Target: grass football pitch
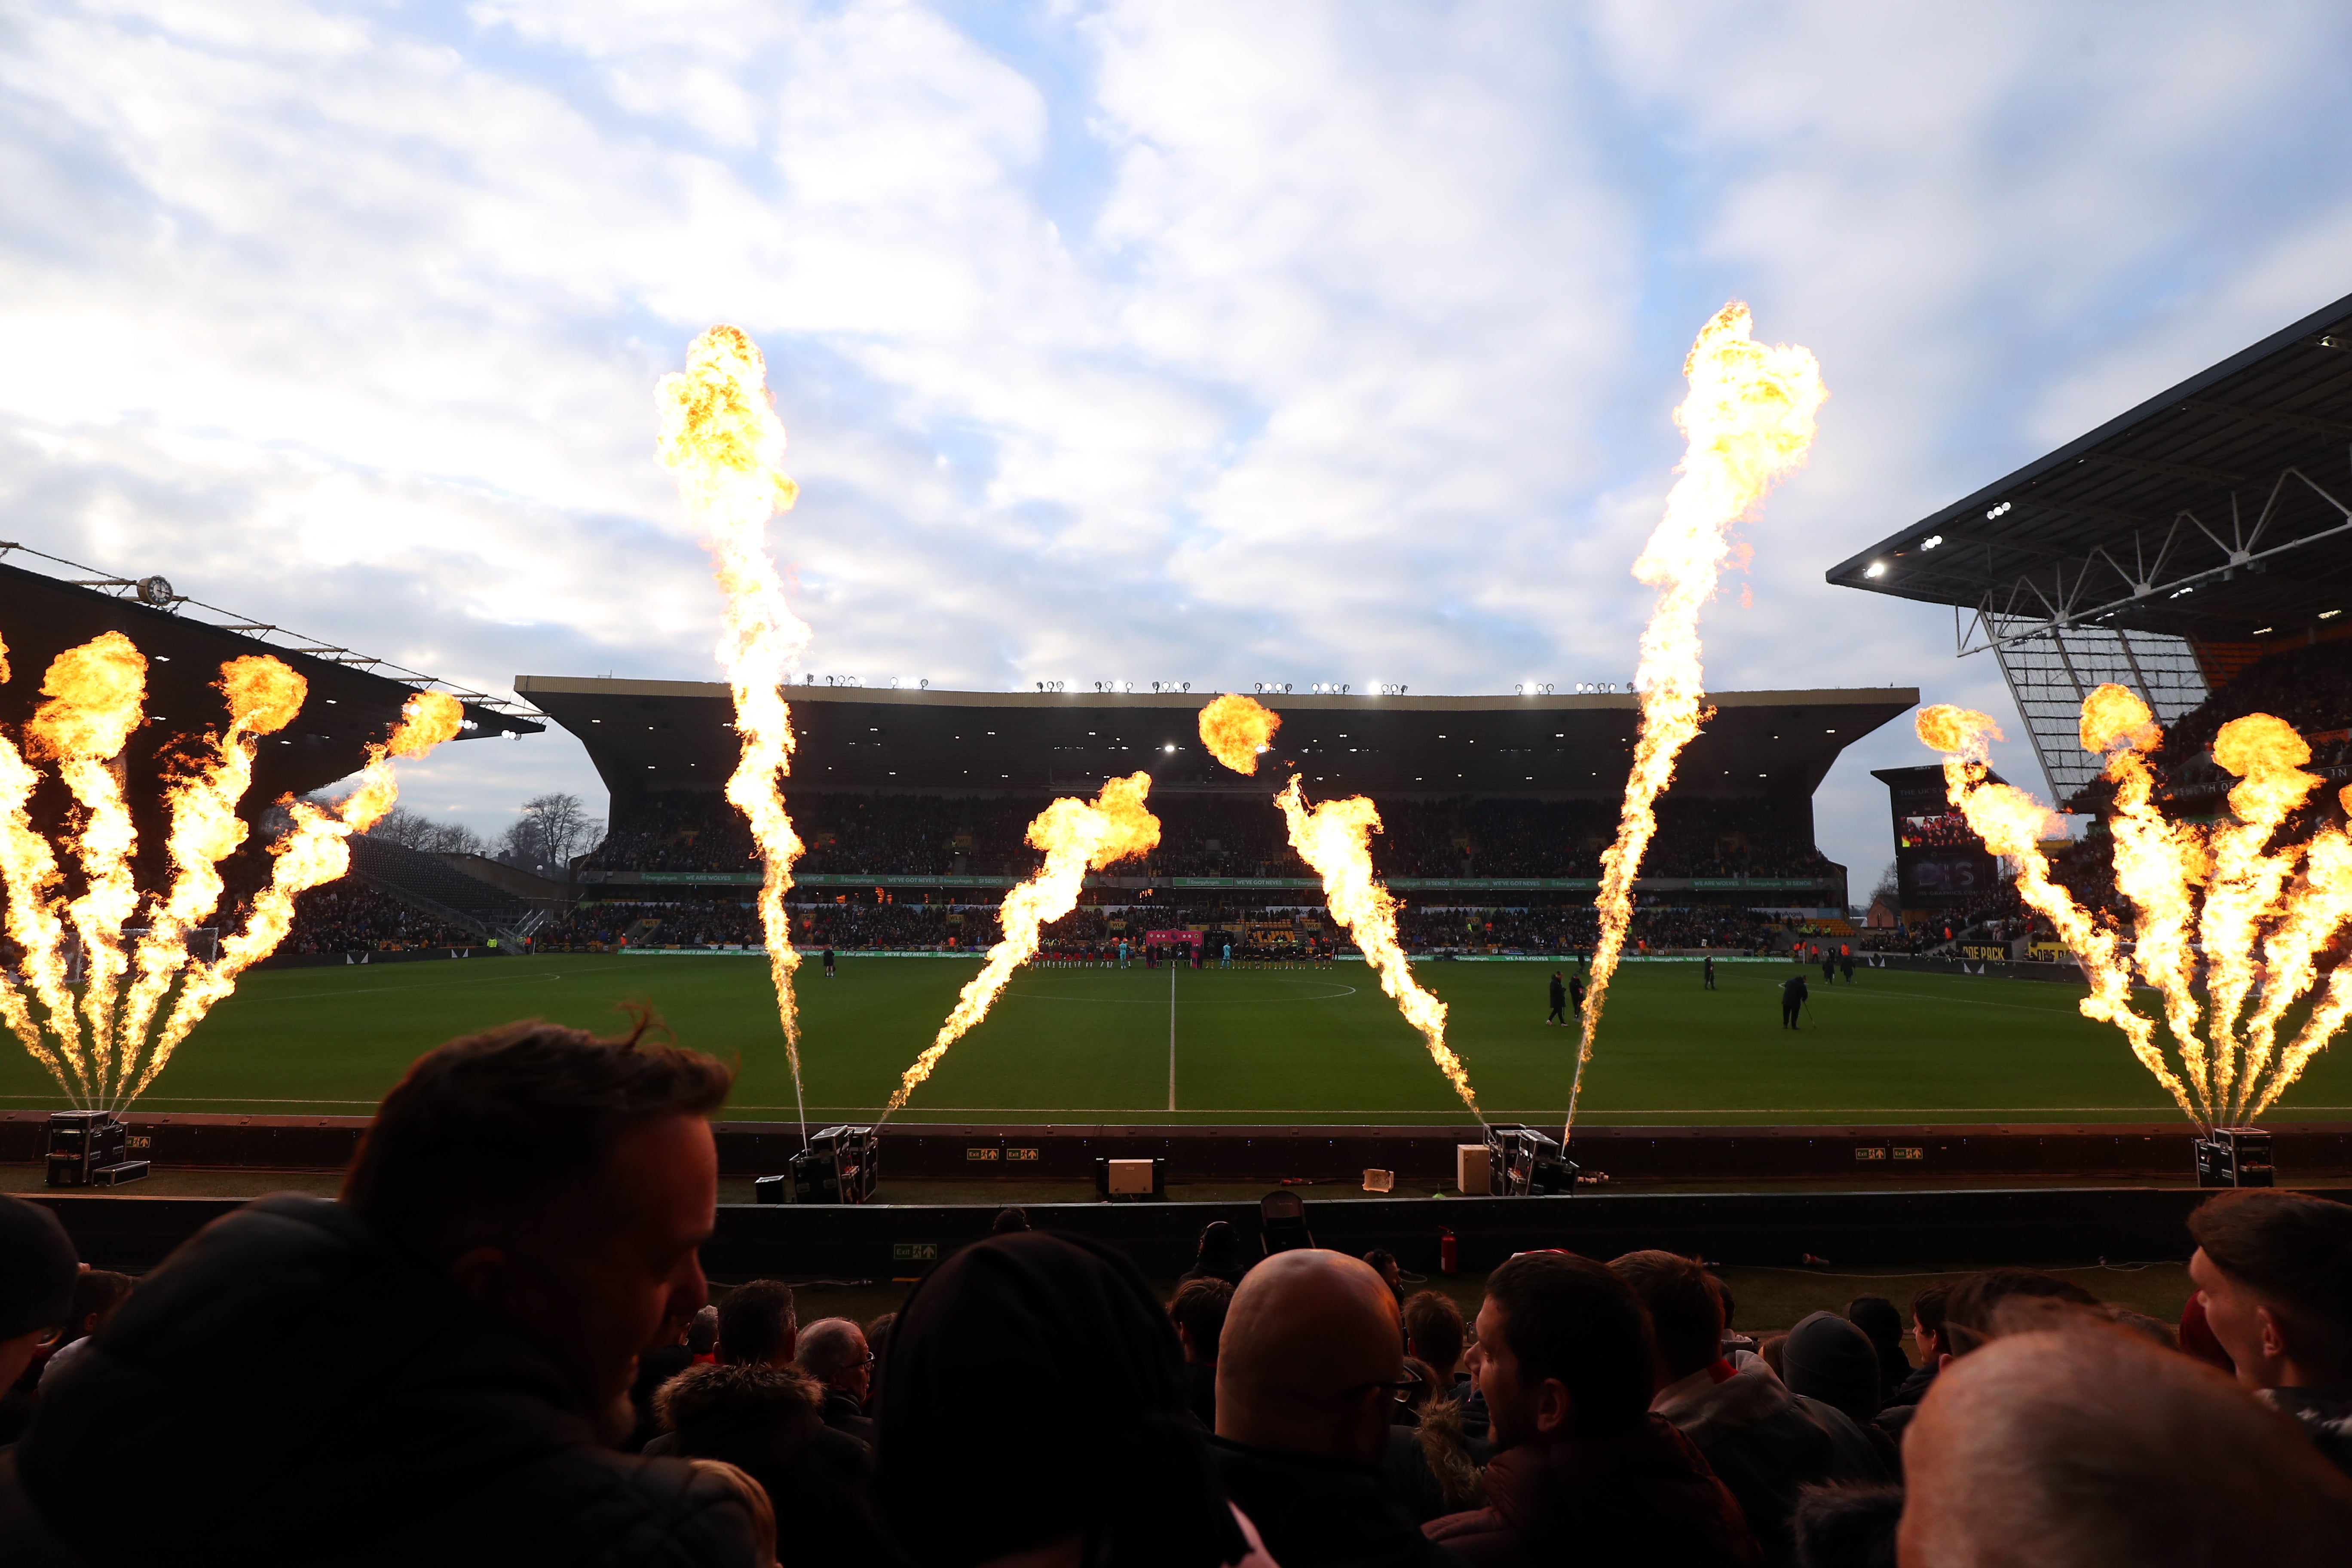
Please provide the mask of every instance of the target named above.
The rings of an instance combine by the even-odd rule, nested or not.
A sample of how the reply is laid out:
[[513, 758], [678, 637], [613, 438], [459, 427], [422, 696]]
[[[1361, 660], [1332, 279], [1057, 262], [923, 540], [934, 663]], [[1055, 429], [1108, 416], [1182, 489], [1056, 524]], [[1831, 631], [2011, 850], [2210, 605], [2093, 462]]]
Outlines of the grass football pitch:
[[[2038, 982], [1861, 969], [1853, 985], [1811, 980], [1809, 1018], [1796, 1034], [1780, 1028], [1777, 984], [1794, 971], [1784, 963], [1720, 963], [1717, 991], [1703, 990], [1696, 962], [1627, 963], [1612, 990], [1580, 1117], [1596, 1124], [2168, 1120], [2178, 1112], [2114, 1031], [2074, 1012], [2079, 988]], [[1465, 1115], [1423, 1047], [1360, 962], [1321, 970], [1028, 969], [1018, 974], [989, 1019], [955, 1046], [900, 1117], [940, 1121], [1448, 1123]], [[756, 957], [579, 955], [261, 971], [212, 1013], [139, 1104], [144, 1111], [365, 1114], [415, 1057], [445, 1038], [531, 1016], [609, 1032], [631, 1000], [656, 1007], [683, 1043], [740, 1063], [730, 1118], [790, 1121], [795, 1102], [764, 963]], [[799, 972], [808, 1116], [828, 1121], [873, 1115], [975, 970], [971, 960], [845, 958], [829, 982], [812, 958]], [[1544, 1024], [1549, 966], [1526, 963], [1434, 963], [1415, 971], [1451, 1007], [1449, 1031], [1489, 1119], [1555, 1122], [1564, 1110], [1574, 1062], [1574, 1031]], [[2352, 1107], [2352, 1063], [2326, 1053], [2273, 1113], [2275, 1120], [2336, 1116]], [[0, 1058], [0, 1107], [53, 1109], [66, 1101], [32, 1059], [14, 1049]]]

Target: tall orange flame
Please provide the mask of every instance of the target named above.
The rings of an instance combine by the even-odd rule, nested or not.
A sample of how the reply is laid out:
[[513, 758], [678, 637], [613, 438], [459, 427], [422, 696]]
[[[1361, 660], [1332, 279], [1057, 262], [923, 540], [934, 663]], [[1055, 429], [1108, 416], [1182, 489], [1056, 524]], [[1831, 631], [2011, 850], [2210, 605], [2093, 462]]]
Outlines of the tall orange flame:
[[1635, 679], [1643, 717], [1614, 844], [1603, 854], [1601, 887], [1595, 900], [1600, 922], [1564, 1137], [1572, 1137], [1575, 1111], [1607, 994], [1632, 921], [1633, 880], [1655, 829], [1654, 801], [1672, 781], [1676, 758], [1706, 719], [1697, 620], [1731, 554], [1730, 529], [1753, 514], [1771, 485], [1803, 462], [1814, 436], [1816, 412], [1827, 396], [1814, 356], [1803, 348], [1755, 343], [1748, 308], [1736, 301], [1725, 306], [1700, 331], [1685, 362], [1689, 394], [1675, 414], [1688, 443], [1664, 515], [1633, 569], [1637, 580], [1658, 590], [1658, 599], [1643, 634]]
[[34, 755], [53, 759], [84, 816], [76, 842], [86, 889], [66, 908], [83, 951], [83, 1009], [89, 1044], [89, 1068], [100, 1083], [112, 1079], [117, 1064], [112, 1027], [119, 984], [127, 966], [120, 934], [138, 902], [130, 863], [136, 837], [115, 761], [142, 720], [146, 659], [121, 633], [109, 632], [58, 656], [46, 673], [42, 691], [50, 700], [38, 707], [26, 729]]
[[1244, 775], [1255, 774], [1259, 754], [1269, 749], [1281, 722], [1280, 717], [1250, 697], [1225, 693], [1203, 707], [1198, 716], [1199, 731], [1204, 745], [1222, 764]]
[[1396, 899], [1373, 876], [1368, 837], [1381, 826], [1376, 805], [1362, 795], [1325, 802], [1308, 810], [1304, 802], [1301, 778], [1295, 774], [1275, 803], [1284, 815], [1291, 845], [1322, 879], [1328, 910], [1353, 935], [1367, 963], [1378, 973], [1383, 991], [1396, 1003], [1403, 1017], [1422, 1034], [1432, 1058], [1474, 1116], [1485, 1121], [1464, 1066], [1444, 1038], [1447, 1006], [1416, 981], [1396, 934]]
[[[2116, 787], [2109, 822], [2117, 890], [2134, 905], [2134, 954], [2125, 959], [2113, 919], [2093, 917], [2048, 880], [2038, 840], [2043, 808], [2025, 795], [1985, 781], [1985, 741], [2000, 734], [1985, 716], [1950, 708], [1924, 709], [1916, 722], [1921, 740], [1945, 755], [1948, 792], [1991, 851], [2016, 860], [2021, 897], [2051, 921], [2082, 965], [2092, 990], [2081, 1010], [2121, 1026], [2134, 1053], [2200, 1126], [2253, 1119], [2268, 1110], [2352, 1016], [2352, 963], [2338, 963], [2297, 1038], [2282, 1053], [2275, 1040], [2284, 1016], [2315, 984], [2321, 952], [2352, 920], [2352, 835], [2335, 824], [2320, 827], [2307, 843], [2270, 847], [2280, 829], [2321, 782], [2304, 769], [2310, 747], [2289, 725], [2269, 714], [2249, 714], [2222, 726], [2211, 751], [2216, 763], [2239, 779], [2228, 796], [2234, 820], [2206, 827], [2167, 822], [2156, 809], [2148, 756], [2163, 741], [2145, 702], [2113, 684], [2095, 690], [2084, 705], [2079, 734], [2085, 750], [2108, 753], [2105, 774]], [[2134, 963], [2160, 994], [2182, 1070], [2176, 1075], [2153, 1039], [2153, 1025], [2129, 1008], [2128, 978]], [[2193, 992], [2200, 955], [2208, 998], [2201, 1012]], [[2338, 802], [2352, 813], [2352, 788]]]
[[765, 541], [766, 520], [793, 505], [798, 489], [782, 469], [785, 437], [765, 385], [763, 356], [743, 331], [723, 324], [706, 331], [689, 347], [685, 372], [664, 376], [657, 388], [659, 460], [674, 473], [688, 512], [705, 537], [725, 599], [718, 658], [729, 673], [740, 751], [725, 795], [746, 817], [765, 866], [759, 910], [797, 1102], [803, 1099], [798, 1023], [793, 980], [799, 963], [785, 902], [802, 846], [788, 816], [780, 781], [788, 773], [794, 742], [782, 689], [796, 668], [812, 632], [791, 610]]
[[1068, 914], [1076, 907], [1087, 872], [1150, 851], [1160, 841], [1160, 824], [1144, 805], [1152, 779], [1142, 772], [1108, 781], [1095, 802], [1067, 796], [1055, 800], [1028, 826], [1027, 843], [1046, 854], [1044, 866], [1006, 895], [998, 916], [1003, 936], [992, 947], [980, 973], [963, 986], [955, 1005], [929, 1045], [906, 1070], [883, 1115], [885, 1119], [903, 1106], [955, 1041], [983, 1019], [1016, 969], [1037, 952], [1041, 926]]
[[307, 697], [307, 681], [274, 657], [247, 656], [224, 664], [218, 686], [227, 699], [230, 721], [221, 732], [205, 738], [214, 754], [208, 764], [172, 781], [166, 788], [172, 815], [168, 848], [176, 873], [167, 894], [150, 910], [149, 928], [136, 952], [137, 979], [131, 986], [120, 1030], [124, 1074], [129, 1072], [151, 1026], [154, 1012], [187, 962], [187, 935], [213, 912], [224, 888], [215, 866], [244, 842], [249, 830], [236, 811], [251, 783], [257, 738], [282, 730], [296, 716]]
[[[186, 937], [216, 906], [223, 888], [216, 866], [247, 834], [236, 811], [251, 781], [257, 739], [289, 723], [307, 695], [303, 679], [275, 658], [251, 656], [224, 664], [218, 686], [227, 699], [228, 724], [202, 742], [212, 755], [169, 780], [171, 884], [148, 900], [149, 926], [135, 950], [136, 978], [124, 984], [135, 960], [122, 946], [128, 919], [140, 904], [130, 865], [136, 840], [124, 795], [121, 755], [142, 716], [146, 661], [128, 638], [112, 631], [58, 656], [44, 677], [44, 701], [25, 728], [24, 744], [0, 734], [0, 881], [5, 881], [5, 929], [23, 952], [21, 984], [0, 976], [0, 1018], [79, 1106], [116, 1108], [145, 1090], [176, 1046], [250, 964], [275, 949], [291, 921], [293, 892], [341, 874], [349, 859], [341, 837], [374, 823], [395, 798], [389, 758], [419, 755], [459, 731], [463, 707], [446, 693], [418, 693], [391, 740], [372, 751], [361, 787], [332, 815], [305, 802], [293, 806], [298, 830], [279, 847], [271, 884], [216, 963], [191, 962]], [[30, 819], [29, 803], [41, 778], [27, 757], [55, 761], [79, 809], [72, 841], [86, 891], [60, 909], [58, 855]], [[78, 1004], [68, 976], [67, 922], [84, 948], [84, 992]], [[181, 989], [160, 1031], [152, 1019], [176, 982]], [[5, 646], [0, 646], [0, 683], [10, 678]]]
[[[418, 691], [404, 704], [403, 719], [384, 742], [371, 744], [359, 787], [331, 810], [304, 800], [289, 803], [294, 828], [272, 848], [271, 880], [257, 896], [243, 927], [222, 942], [216, 961], [192, 963], [148, 1062], [127, 1098], [137, 1098], [166, 1066], [177, 1046], [218, 1000], [231, 993], [244, 972], [277, 949], [290, 927], [298, 893], [343, 876], [349, 868], [348, 837], [369, 830], [391, 810], [398, 796], [393, 760], [420, 758], [459, 733], [464, 722], [462, 703], [446, 692]], [[252, 710], [257, 720], [271, 710], [266, 707]]]

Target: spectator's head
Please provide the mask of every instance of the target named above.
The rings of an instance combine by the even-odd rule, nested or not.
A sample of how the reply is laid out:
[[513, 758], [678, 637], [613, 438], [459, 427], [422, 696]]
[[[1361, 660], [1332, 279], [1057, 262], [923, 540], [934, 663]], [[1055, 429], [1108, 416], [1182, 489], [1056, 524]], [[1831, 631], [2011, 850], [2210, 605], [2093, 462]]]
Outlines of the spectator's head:
[[1827, 1310], [1811, 1313], [1792, 1329], [1783, 1348], [1783, 1380], [1791, 1392], [1830, 1405], [1859, 1423], [1870, 1421], [1881, 1408], [1882, 1373], [1878, 1352], [1866, 1334], [1845, 1317]]
[[1203, 1277], [1183, 1282], [1169, 1307], [1170, 1316], [1176, 1326], [1187, 1363], [1213, 1366], [1218, 1363], [1222, 1334], [1235, 1288], [1222, 1279]]
[[1736, 1332], [1736, 1299], [1730, 1287], [1719, 1277], [1710, 1273], [1707, 1278], [1720, 1302], [1724, 1331], [1727, 1335]]
[[1450, 1383], [1464, 1352], [1465, 1333], [1462, 1314], [1451, 1299], [1437, 1290], [1424, 1289], [1405, 1300], [1402, 1310], [1408, 1356], [1423, 1362], [1434, 1372], [1441, 1385]]
[[111, 1270], [84, 1269], [77, 1276], [60, 1342], [68, 1342], [92, 1334], [131, 1294], [134, 1284], [131, 1277]]
[[79, 1265], [77, 1254], [60, 1222], [48, 1208], [0, 1194], [0, 1390], [5, 1390], [23, 1373], [40, 1347], [66, 1329], [75, 1292]]
[[1375, 1247], [1362, 1255], [1362, 1260], [1377, 1273], [1391, 1291], [1402, 1300], [1402, 1270], [1397, 1259], [1392, 1252], [1386, 1248]]
[[1896, 1539], [1906, 1495], [1902, 1485], [1881, 1483], [1834, 1483], [1808, 1485], [1800, 1491], [1790, 1521], [1799, 1565], [1811, 1568], [1897, 1568]]
[[793, 1295], [789, 1285], [772, 1279], [751, 1280], [730, 1290], [717, 1310], [715, 1351], [719, 1361], [731, 1364], [786, 1365], [794, 1360], [799, 1334]]
[[1211, 1221], [1201, 1232], [1194, 1268], [1196, 1272], [1231, 1278], [1238, 1276], [1244, 1267], [1238, 1232], [1227, 1221]]
[[1662, 1388], [1712, 1364], [1723, 1357], [1721, 1302], [1710, 1277], [1696, 1261], [1660, 1250], [1643, 1250], [1622, 1256], [1608, 1267], [1629, 1285], [1650, 1319], [1656, 1358], [1655, 1383]]
[[1002, 1235], [1028, 1230], [1032, 1227], [1024, 1209], [1016, 1205], [1009, 1205], [999, 1210], [992, 1224], [992, 1234]]
[[446, 1274], [460, 1290], [538, 1344], [566, 1373], [583, 1411], [619, 1432], [631, 1421], [626, 1396], [635, 1354], [703, 1304], [707, 1289], [697, 1253], [715, 1223], [717, 1159], [707, 1116], [724, 1101], [732, 1074], [711, 1058], [643, 1039], [651, 1020], [642, 1016], [630, 1037], [614, 1041], [534, 1020], [455, 1040], [419, 1058], [383, 1101], [345, 1175], [341, 1201], [399, 1246]]
[[1954, 1283], [1945, 1301], [1944, 1355], [1953, 1358], [1969, 1353], [2005, 1331], [2005, 1321], [2015, 1322], [2019, 1310], [2031, 1310], [2033, 1303], [2098, 1310], [2098, 1300], [2081, 1286], [2043, 1271], [2025, 1268], [2003, 1267], [1980, 1271]]
[[1949, 1351], [1944, 1332], [1949, 1286], [1936, 1283], [1924, 1289], [1914, 1295], [1911, 1310], [1913, 1337], [1918, 1348], [1922, 1365], [1935, 1366], [1938, 1358]]
[[772, 1500], [765, 1487], [740, 1467], [720, 1459], [698, 1458], [689, 1461], [697, 1471], [718, 1479], [744, 1509], [751, 1519], [757, 1562], [772, 1565], [777, 1560], [778, 1534], [777, 1521]]
[[693, 1366], [665, 1383], [654, 1396], [656, 1419], [663, 1428], [677, 1434], [679, 1453], [686, 1457], [719, 1458], [741, 1467], [756, 1476], [775, 1476], [780, 1467], [799, 1455], [820, 1423], [816, 1414], [823, 1394], [819, 1386], [798, 1368], [757, 1363]]
[[868, 1388], [874, 1361], [860, 1326], [846, 1319], [827, 1318], [810, 1324], [800, 1335], [796, 1359], [799, 1365], [819, 1383], [863, 1401]]
[[1854, 1298], [1846, 1307], [1844, 1316], [1865, 1334], [1881, 1353], [1890, 1351], [1900, 1357], [1905, 1328], [1902, 1314], [1891, 1300], [1874, 1294]]
[[719, 1309], [715, 1307], [696, 1308], [695, 1315], [686, 1321], [686, 1349], [688, 1355], [705, 1356], [715, 1353], [719, 1347]]
[[1544, 1252], [1515, 1256], [1490, 1275], [1478, 1319], [1474, 1373], [1488, 1405], [1493, 1443], [1497, 1451], [1538, 1440], [1605, 1437], [1622, 1433], [1644, 1420], [1654, 1389], [1654, 1340], [1647, 1315], [1630, 1286], [1609, 1268], [1572, 1254]]
[[2147, 1568], [2232, 1562], [2288, 1568], [2339, 1563], [2352, 1531], [2352, 1489], [2288, 1418], [2260, 1405], [2211, 1368], [2084, 1317], [2001, 1337], [1950, 1363], [1931, 1387], [1904, 1437], [1908, 1491], [1899, 1533], [1904, 1568]]
[[2342, 1387], [2352, 1383], [2352, 1206], [2277, 1189], [2240, 1189], [2221, 1194], [2191, 1214], [2189, 1226], [2199, 1246], [2189, 1269], [2202, 1299], [2206, 1325], [2231, 1360], [2240, 1381], [2250, 1387]]
[[1139, 1272], [1121, 1252], [1085, 1239], [1032, 1232], [992, 1238], [958, 1250], [914, 1289], [893, 1330], [890, 1367], [877, 1413], [878, 1498], [905, 1552], [921, 1568], [960, 1568], [1075, 1539], [1085, 1560], [1159, 1568], [1207, 1568], [1238, 1560], [1246, 1544], [1211, 1469], [1205, 1442], [1190, 1413], [1178, 1342], [1166, 1312]]
[[1216, 1391], [1217, 1436], [1255, 1447], [1378, 1462], [1385, 1451], [1388, 1429], [1404, 1377], [1402, 1327], [1394, 1295], [1370, 1266], [1334, 1251], [1300, 1249], [1276, 1254], [1252, 1269], [1235, 1290], [1227, 1313], [1221, 1346]]

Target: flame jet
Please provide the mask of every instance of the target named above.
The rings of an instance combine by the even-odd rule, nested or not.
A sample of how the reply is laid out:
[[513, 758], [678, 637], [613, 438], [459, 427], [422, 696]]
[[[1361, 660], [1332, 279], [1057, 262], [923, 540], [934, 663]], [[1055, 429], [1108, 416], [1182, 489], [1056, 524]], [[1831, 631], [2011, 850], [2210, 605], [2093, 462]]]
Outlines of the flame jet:
[[371, 743], [359, 786], [332, 809], [306, 801], [290, 802], [294, 828], [274, 847], [270, 881], [257, 897], [243, 927], [223, 942], [217, 961], [192, 963], [146, 1066], [123, 1100], [136, 1099], [165, 1067], [177, 1046], [217, 1001], [232, 992], [243, 972], [278, 948], [291, 925], [296, 894], [342, 876], [349, 868], [348, 837], [366, 831], [389, 812], [398, 797], [393, 760], [420, 758], [460, 732], [464, 720], [460, 700], [442, 691], [418, 691], [404, 704], [403, 719], [384, 742]]
[[52, 759], [84, 815], [76, 843], [86, 890], [66, 907], [68, 915], [83, 946], [83, 1012], [88, 1030], [89, 1071], [96, 1084], [110, 1081], [117, 1066], [112, 1036], [119, 984], [128, 966], [120, 934], [138, 902], [130, 861], [137, 839], [115, 762], [142, 719], [146, 660], [129, 638], [113, 631], [59, 654], [47, 670], [41, 690], [49, 700], [37, 710], [26, 729], [35, 756]]
[[2116, 886], [2136, 907], [2134, 963], [2161, 994], [2168, 1027], [2182, 1055], [2185, 1079], [2206, 1114], [2212, 1114], [2212, 1076], [2200, 1031], [2201, 1009], [2194, 992], [2193, 888], [2208, 876], [2209, 861], [2202, 842], [2192, 830], [2166, 822], [2153, 806], [2154, 777], [2147, 755], [2161, 747], [2162, 734], [2147, 705], [2126, 688], [2109, 683], [2095, 689], [2084, 704], [2077, 731], [2084, 751], [2108, 754], [2104, 774], [2116, 788], [2108, 820]]
[[1816, 412], [1827, 396], [1814, 355], [1799, 346], [1767, 347], [1752, 341], [1750, 311], [1736, 300], [1723, 308], [1701, 331], [1685, 362], [1690, 393], [1675, 415], [1688, 441], [1663, 519], [1633, 568], [1634, 576], [1659, 595], [1641, 640], [1635, 684], [1640, 693], [1642, 721], [1614, 843], [1602, 856], [1603, 876], [1596, 901], [1600, 922], [1564, 1137], [1572, 1137], [1575, 1110], [1607, 994], [1631, 922], [1633, 883], [1656, 827], [1653, 804], [1672, 780], [1676, 758], [1706, 718], [1697, 619], [1731, 553], [1730, 529], [1752, 514], [1772, 484], [1803, 462], [1814, 436]]
[[2130, 965], [2119, 956], [2116, 932], [2095, 921], [2063, 888], [2051, 882], [2040, 841], [2050, 814], [2036, 799], [2014, 787], [1987, 781], [1988, 742], [2004, 737], [1989, 715], [1948, 705], [1923, 708], [1914, 722], [1917, 735], [1926, 745], [1943, 753], [1948, 795], [1992, 854], [2011, 858], [2018, 866], [2017, 886], [2025, 902], [2046, 917], [2081, 963], [2091, 989], [2077, 1006], [2085, 1016], [2116, 1025], [2125, 1033], [2129, 1048], [2193, 1121], [2200, 1119], [2188, 1090], [2154, 1043], [2154, 1022], [2130, 1006]]
[[1127, 777], [1109, 779], [1093, 803], [1071, 796], [1054, 800], [1028, 826], [1026, 841], [1047, 856], [1044, 867], [1006, 895], [1000, 911], [1001, 939], [992, 947], [981, 972], [962, 988], [955, 1005], [929, 1045], [906, 1070], [883, 1115], [884, 1120], [902, 1107], [955, 1041], [982, 1020], [1015, 970], [1037, 952], [1042, 925], [1066, 915], [1076, 907], [1087, 872], [1150, 851], [1160, 841], [1160, 824], [1144, 805], [1151, 777], [1141, 771]]
[[227, 700], [229, 723], [205, 741], [214, 754], [209, 763], [172, 781], [166, 789], [172, 815], [168, 847], [175, 874], [166, 896], [152, 902], [148, 931], [135, 952], [138, 977], [132, 984], [119, 1026], [119, 1056], [125, 1078], [132, 1070], [158, 1006], [187, 962], [187, 936], [215, 909], [224, 888], [216, 865], [244, 842], [249, 830], [236, 810], [251, 783], [257, 738], [281, 731], [298, 714], [308, 694], [305, 679], [274, 657], [246, 656], [223, 664], [218, 687]]
[[2299, 766], [2312, 757], [2308, 744], [2284, 721], [2257, 712], [2232, 721], [2221, 729], [2211, 748], [2215, 763], [2241, 779], [2227, 798], [2238, 823], [2212, 829], [2208, 841], [2213, 863], [2200, 921], [2201, 946], [2206, 956], [2210, 1045], [2215, 1100], [2226, 1108], [2236, 1097], [2240, 1017], [2255, 979], [2254, 955], [2259, 921], [2273, 911], [2285, 879], [2294, 871], [2297, 854], [2267, 854], [2268, 844], [2288, 815], [2323, 782]]
[[724, 793], [749, 823], [765, 866], [759, 910], [788, 1058], [805, 1129], [793, 973], [798, 965], [785, 900], [803, 846], [792, 826], [779, 781], [788, 773], [794, 741], [782, 689], [795, 670], [812, 632], [791, 610], [764, 539], [767, 519], [793, 506], [798, 488], [782, 470], [785, 437], [764, 384], [764, 357], [743, 331], [722, 324], [701, 333], [689, 348], [685, 372], [662, 377], [656, 391], [659, 460], [674, 473], [687, 510], [705, 538], [725, 600], [717, 658], [729, 673], [740, 751]]
[[[59, 879], [56, 858], [48, 841], [33, 827], [26, 806], [40, 776], [26, 762], [14, 739], [0, 734], [0, 879], [6, 886], [5, 921], [8, 933], [23, 951], [23, 982], [55, 1023], [58, 1045], [53, 1048], [34, 1018], [17, 984], [0, 975], [0, 1015], [37, 1062], [48, 1069], [72, 1101], [84, 1103], [91, 1092], [75, 1005], [63, 961], [63, 926], [50, 892]], [[5, 646], [0, 644], [0, 685], [13, 679]]]
[[1368, 797], [1357, 796], [1325, 802], [1310, 809], [1304, 803], [1301, 779], [1296, 773], [1275, 801], [1286, 818], [1290, 844], [1322, 879], [1329, 912], [1351, 931], [1366, 961], [1379, 974], [1383, 991], [1396, 1003], [1406, 1020], [1422, 1034], [1433, 1058], [1473, 1115], [1485, 1122], [1464, 1065], [1444, 1040], [1446, 1005], [1418, 984], [1396, 936], [1395, 897], [1373, 878], [1368, 836], [1381, 827], [1377, 807]]
[[1259, 755], [1268, 750], [1281, 724], [1280, 717], [1250, 697], [1228, 693], [1218, 697], [1201, 710], [1197, 724], [1203, 744], [1221, 763], [1244, 776], [1255, 774]]

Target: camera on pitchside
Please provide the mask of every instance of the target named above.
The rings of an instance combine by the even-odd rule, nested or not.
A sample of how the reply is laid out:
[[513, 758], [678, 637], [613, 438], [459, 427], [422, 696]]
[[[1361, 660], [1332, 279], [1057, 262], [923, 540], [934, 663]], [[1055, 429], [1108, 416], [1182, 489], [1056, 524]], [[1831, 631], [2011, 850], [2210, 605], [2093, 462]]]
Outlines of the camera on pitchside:
[[873, 1202], [878, 1173], [878, 1140], [874, 1128], [840, 1126], [826, 1129], [810, 1137], [807, 1147], [790, 1158], [787, 1173], [755, 1178], [754, 1194], [756, 1202], [772, 1204], [867, 1204]]

